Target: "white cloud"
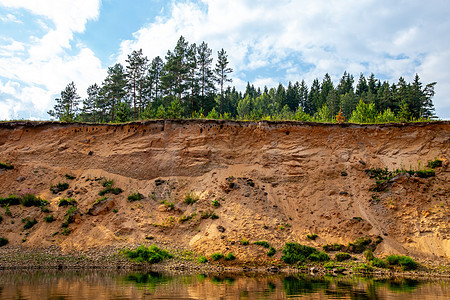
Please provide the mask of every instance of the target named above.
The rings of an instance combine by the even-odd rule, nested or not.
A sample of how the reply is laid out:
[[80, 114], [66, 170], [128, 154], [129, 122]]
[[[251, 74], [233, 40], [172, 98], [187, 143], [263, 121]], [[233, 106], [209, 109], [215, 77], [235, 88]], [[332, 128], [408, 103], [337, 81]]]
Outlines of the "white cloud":
[[4, 15], [0, 15], [0, 21], [4, 22], [5, 23], [17, 23], [19, 24], [23, 22], [19, 20], [18, 20], [15, 15], [11, 14], [8, 14]]
[[[184, 1], [174, 1], [169, 15], [145, 26], [134, 34], [134, 39], [125, 41], [121, 45], [119, 60], [123, 61], [132, 50], [142, 48], [145, 54], [152, 58], [157, 55], [164, 57], [167, 49], [173, 49], [177, 39], [181, 34], [190, 42], [198, 43], [204, 40], [216, 51], [223, 48], [228, 52], [231, 66], [236, 70], [234, 76], [269, 66], [273, 68], [292, 58], [293, 53], [302, 59], [294, 61], [299, 67], [292, 66], [277, 74], [271, 79], [265, 78], [264, 82], [292, 81], [304, 79], [309, 83], [316, 77], [322, 78], [325, 73], [329, 73], [337, 81], [345, 70], [358, 77], [361, 72], [368, 74], [372, 72], [392, 82], [396, 82], [400, 76], [412, 78], [415, 72], [422, 72], [425, 83], [438, 80], [437, 93], [448, 93], [435, 98], [435, 103], [439, 113], [450, 119], [450, 111], [445, 103], [449, 96], [450, 82], [438, 73], [450, 67], [450, 61], [437, 54], [450, 48], [450, 40], [445, 38], [450, 30], [450, 7], [445, 1], [433, 0], [426, 2], [416, 0], [395, 2], [387, 0], [379, 1], [336, 0], [302, 1], [259, 1], [203, 0], [201, 4]], [[306, 72], [301, 65], [309, 66]]]
[[[17, 41], [12, 38], [7, 39], [9, 44], [0, 46], [0, 77], [7, 78], [8, 82], [0, 87], [0, 91], [5, 95], [0, 107], [9, 113], [6, 117], [4, 111], [0, 118], [16, 118], [19, 112], [29, 111], [31, 116], [48, 117], [45, 112], [54, 105], [53, 100], [69, 82], [75, 81], [79, 94], [84, 95], [88, 85], [103, 79], [107, 72], [102, 68], [101, 62], [90, 49], [82, 44], [74, 44], [73, 35], [84, 31], [87, 20], [95, 20], [99, 15], [100, 0], [81, 0], [77, 1], [65, 0], [42, 0], [38, 1], [16, 0], [0, 0], [0, 5], [10, 9], [24, 9], [36, 16], [36, 20], [46, 32], [42, 37], [30, 37], [30, 41], [26, 42]], [[42, 21], [42, 16], [55, 25], [50, 27]], [[14, 90], [7, 87], [12, 85], [16, 86]], [[10, 106], [13, 100], [15, 106]]]

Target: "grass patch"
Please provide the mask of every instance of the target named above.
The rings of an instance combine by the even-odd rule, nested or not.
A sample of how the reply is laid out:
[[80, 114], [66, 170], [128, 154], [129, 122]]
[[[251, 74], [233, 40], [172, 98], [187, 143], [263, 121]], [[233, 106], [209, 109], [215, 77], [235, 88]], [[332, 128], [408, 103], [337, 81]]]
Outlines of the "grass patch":
[[282, 251], [283, 254], [282, 259], [285, 263], [290, 264], [295, 264], [302, 263], [306, 261], [313, 261], [317, 262], [330, 260], [329, 256], [325, 252], [320, 252], [315, 248], [299, 244], [300, 243], [286, 243]]
[[271, 257], [275, 255], [276, 253], [276, 249], [274, 247], [270, 247], [267, 253], [267, 256]]
[[335, 260], [339, 262], [340, 262], [351, 259], [353, 257], [350, 254], [346, 253], [339, 252], [341, 253], [336, 253], [335, 256]]
[[44, 221], [48, 223], [51, 223], [56, 220], [57, 219], [55, 219], [53, 214], [52, 214], [49, 216], [44, 217]]
[[199, 257], [197, 260], [199, 263], [204, 263], [208, 262], [208, 259], [204, 256]]
[[58, 206], [60, 207], [67, 206], [75, 206], [77, 205], [77, 201], [75, 199], [69, 198], [62, 198], [64, 199], [60, 199]]
[[0, 162], [0, 169], [5, 169], [7, 170], [14, 169], [14, 166], [9, 164]]
[[345, 246], [341, 244], [335, 243], [333, 244], [327, 244], [322, 246], [322, 249], [327, 252], [334, 251], [340, 251], [345, 248]]
[[319, 236], [316, 234], [308, 234], [307, 237], [309, 240], [314, 240]]
[[386, 257], [386, 259], [387, 263], [391, 266], [399, 266], [404, 270], [414, 270], [418, 268], [418, 263], [414, 261], [411, 257], [405, 256], [395, 255], [391, 255]]
[[249, 245], [249, 241], [246, 239], [242, 239], [240, 242], [240, 244], [245, 246]]
[[113, 188], [114, 182], [113, 180], [106, 180], [106, 179], [102, 182], [102, 186], [105, 188], [98, 193], [100, 194], [98, 195], [103, 196], [108, 193], [113, 193], [111, 194], [117, 195], [123, 192], [122, 188], [114, 187]]
[[227, 254], [224, 258], [227, 262], [228, 261], [235, 260], [236, 258], [236, 256], [231, 252]]
[[140, 200], [144, 199], [144, 197], [141, 193], [137, 192], [132, 194], [127, 197], [128, 201], [132, 202], [136, 201], [140, 201]]
[[170, 202], [169, 202], [166, 200], [162, 200], [160, 203], [165, 205], [169, 210], [174, 210], [175, 206], [174, 203]]
[[1, 237], [0, 238], [0, 247], [7, 245], [9, 241], [8, 240], [7, 238]]
[[19, 205], [20, 203], [21, 198], [17, 196], [13, 195], [11, 195], [5, 198], [0, 198], [0, 206], [4, 207], [6, 206]]
[[221, 253], [214, 253], [211, 255], [211, 259], [214, 261], [216, 261], [221, 259], [225, 256]]
[[443, 161], [444, 160], [436, 159], [432, 161], [428, 161], [427, 166], [428, 167], [433, 169], [437, 167], [442, 167]]
[[64, 228], [61, 234], [65, 236], [68, 236], [71, 232], [72, 231], [68, 228]]
[[125, 250], [124, 252], [125, 256], [134, 261], [139, 263], [146, 262], [151, 264], [160, 262], [166, 259], [170, 259], [174, 256], [165, 250], [160, 249], [155, 245], [147, 247], [143, 246], [139, 246], [136, 250]]
[[215, 199], [211, 201], [211, 205], [216, 208], [221, 206], [220, 202], [217, 200]]
[[197, 214], [193, 213], [190, 215], [182, 215], [179, 220], [180, 223], [183, 223], [188, 221], [195, 217], [195, 215]]
[[253, 242], [253, 244], [263, 246], [265, 248], [270, 248], [270, 244], [266, 241], [257, 241]]
[[45, 206], [49, 204], [49, 202], [38, 197], [33, 193], [31, 192], [27, 192], [21, 195], [20, 202], [23, 206], [28, 207], [34, 206], [38, 207], [41, 206]]
[[24, 230], [26, 230], [31, 229], [34, 225], [38, 223], [36, 219], [34, 217], [32, 220], [26, 219], [22, 219], [22, 222], [25, 223], [24, 226]]
[[189, 205], [190, 205], [196, 202], [197, 200], [198, 202], [199, 197], [195, 194], [192, 192], [188, 193], [186, 193], [185, 196], [184, 202]]

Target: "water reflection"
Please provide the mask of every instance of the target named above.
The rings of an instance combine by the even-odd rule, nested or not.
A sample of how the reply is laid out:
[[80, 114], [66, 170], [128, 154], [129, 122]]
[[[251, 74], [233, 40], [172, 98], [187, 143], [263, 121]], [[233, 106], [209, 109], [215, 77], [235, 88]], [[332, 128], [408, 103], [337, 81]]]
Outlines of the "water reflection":
[[440, 280], [431, 281], [405, 278], [386, 278], [336, 277], [314, 277], [303, 275], [213, 274], [181, 275], [174, 275], [151, 272], [145, 273], [134, 272], [130, 273], [101, 271], [72, 271], [22, 272], [0, 271], [0, 299], [157, 299], [291, 299], [295, 298], [310, 299], [417, 299], [449, 299], [450, 291], [450, 281]]

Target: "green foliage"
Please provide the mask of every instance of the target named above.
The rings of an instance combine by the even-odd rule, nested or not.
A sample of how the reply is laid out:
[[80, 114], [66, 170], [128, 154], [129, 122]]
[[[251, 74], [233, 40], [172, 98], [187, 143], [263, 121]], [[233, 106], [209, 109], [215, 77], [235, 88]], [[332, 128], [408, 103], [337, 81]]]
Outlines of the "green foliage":
[[70, 174], [65, 174], [65, 178], [69, 180], [72, 180], [76, 178], [76, 177]]
[[137, 192], [135, 193], [134, 193], [128, 196], [127, 200], [131, 202], [135, 201], [139, 201], [143, 199], [144, 199], [144, 197], [141, 193]]
[[319, 122], [325, 123], [334, 121], [330, 111], [327, 105], [325, 103], [314, 115], [314, 121]]
[[227, 254], [224, 258], [227, 262], [228, 261], [235, 260], [236, 258], [236, 256], [231, 252]]
[[267, 256], [271, 257], [275, 255], [276, 253], [276, 249], [274, 247], [270, 247], [267, 253]]
[[167, 200], [163, 200], [162, 199], [161, 204], [164, 204], [169, 210], [173, 210], [175, 207], [174, 203], [170, 202], [167, 201]]
[[386, 257], [386, 259], [387, 263], [391, 266], [399, 266], [404, 270], [414, 270], [418, 268], [418, 263], [414, 261], [411, 257], [405, 256], [395, 255], [391, 255]]
[[382, 268], [386, 268], [386, 262], [378, 258], [374, 257], [370, 262], [370, 265], [374, 267]]
[[106, 189], [101, 190], [99, 193], [100, 196], [103, 196], [108, 193], [113, 193], [111, 194], [117, 195], [123, 192], [122, 188], [114, 187], [113, 188], [114, 182], [113, 180], [105, 180], [102, 182], [102, 186]]
[[52, 185], [50, 188], [51, 191], [55, 194], [56, 194], [63, 191], [67, 190], [69, 188], [69, 184], [67, 183], [59, 183], [56, 185]]
[[0, 224], [1, 224], [3, 220], [3, 216], [0, 215]]
[[217, 216], [213, 211], [210, 216], [211, 219], [214, 220], [219, 218], [218, 214]]
[[195, 203], [199, 199], [198, 195], [194, 194], [196, 193], [191, 192], [190, 193], [186, 193], [185, 196], [184, 202], [189, 205]]
[[63, 230], [61, 234], [65, 236], [68, 236], [71, 232], [72, 231], [68, 228], [63, 228]]
[[1, 237], [0, 238], [0, 247], [7, 245], [9, 241], [8, 240], [7, 238]]
[[334, 262], [330, 261], [324, 264], [324, 268], [327, 270], [331, 270], [335, 268], [336, 268], [336, 264]]
[[249, 245], [249, 241], [246, 239], [242, 239], [240, 242], [240, 244], [245, 246]]
[[335, 260], [339, 262], [351, 259], [352, 258], [350, 254], [346, 253], [336, 253], [335, 256]]
[[25, 223], [24, 228], [25, 230], [30, 229], [36, 224], [38, 223], [36, 219], [34, 217], [32, 220], [26, 219], [21, 220]]
[[64, 199], [60, 199], [58, 206], [60, 207], [67, 206], [72, 205], [70, 206], [75, 206], [77, 205], [77, 201], [75, 199], [69, 198], [62, 198]]
[[21, 200], [21, 198], [17, 196], [13, 195], [11, 195], [5, 198], [0, 198], [0, 206], [4, 207], [14, 205], [19, 205]]
[[327, 252], [334, 251], [340, 251], [345, 248], [345, 246], [341, 244], [335, 243], [333, 244], [327, 244], [322, 246], [323, 250]]
[[221, 206], [220, 202], [217, 200], [215, 199], [211, 201], [211, 204], [213, 207], [217, 207], [216, 208]]
[[319, 236], [316, 234], [308, 234], [307, 237], [309, 240], [314, 240]]
[[9, 164], [0, 162], [0, 169], [5, 169], [7, 170], [14, 169], [14, 166]]
[[48, 204], [48, 201], [42, 199], [34, 195], [34, 193], [28, 191], [22, 195], [20, 201], [23, 206], [28, 207], [34, 206], [38, 207], [40, 206], [44, 206]]
[[428, 167], [433, 169], [437, 167], [442, 167], [443, 160], [437, 159], [436, 159], [432, 161], [428, 161], [427, 166]]
[[326, 261], [330, 259], [327, 254], [323, 252], [320, 252], [316, 249], [312, 247], [306, 246], [296, 243], [286, 243], [282, 251], [283, 254], [282, 259], [285, 263], [290, 264], [296, 264], [304, 262], [308, 260], [313, 261]]
[[55, 221], [55, 219], [52, 213], [50, 216], [45, 216], [44, 218], [45, 222], [49, 223], [53, 223], [51, 222]]
[[77, 108], [80, 101], [80, 97], [77, 92], [74, 82], [70, 82], [62, 92], [61, 90], [61, 97], [56, 99], [55, 98], [56, 104], [53, 110], [48, 111], [49, 115], [58, 119], [64, 122], [70, 122], [74, 120], [76, 116]]
[[373, 254], [372, 250], [368, 249], [364, 251], [363, 255], [367, 262], [368, 262], [372, 261], [375, 257]]
[[187, 215], [182, 215], [179, 220], [180, 223], [183, 223], [190, 220], [194, 217], [195, 217], [196, 214], [194, 213], [190, 215], [185, 216]]
[[363, 253], [366, 249], [372, 242], [372, 239], [371, 239], [367, 237], [361, 237], [363, 238], [359, 238], [353, 243], [349, 243], [348, 246], [348, 252], [353, 253]]
[[170, 259], [174, 256], [165, 250], [160, 249], [155, 245], [147, 247], [143, 246], [139, 246], [136, 250], [125, 250], [124, 252], [125, 256], [132, 260], [140, 263], [143, 262], [147, 262], [152, 264], [160, 262], [166, 259]]
[[375, 104], [373, 103], [368, 104], [364, 103], [361, 98], [355, 110], [353, 111], [350, 119], [349, 122], [362, 124], [363, 123], [372, 123], [376, 122], [377, 112], [375, 108]]
[[253, 242], [253, 244], [263, 246], [265, 248], [270, 248], [270, 244], [266, 241], [257, 241]]
[[211, 255], [211, 259], [214, 261], [216, 261], [221, 259], [225, 256], [221, 253], [220, 253], [216, 252], [218, 253], [214, 253]]
[[199, 257], [197, 261], [200, 263], [204, 263], [208, 262], [208, 259], [204, 256], [200, 256], [202, 257]]

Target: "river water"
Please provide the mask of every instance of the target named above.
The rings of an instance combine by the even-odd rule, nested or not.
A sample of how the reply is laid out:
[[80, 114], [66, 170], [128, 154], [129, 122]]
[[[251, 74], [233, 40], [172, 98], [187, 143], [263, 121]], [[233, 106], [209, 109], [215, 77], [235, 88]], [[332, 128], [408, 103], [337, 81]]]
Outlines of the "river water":
[[305, 275], [259, 275], [255, 274], [171, 275], [156, 273], [134, 273], [99, 271], [65, 271], [0, 271], [0, 299], [51, 299], [55, 300], [70, 299], [189, 299], [405, 299], [412, 300], [416, 299], [445, 300], [450, 299], [450, 280], [433, 280], [398, 278], [329, 277], [313, 277]]

